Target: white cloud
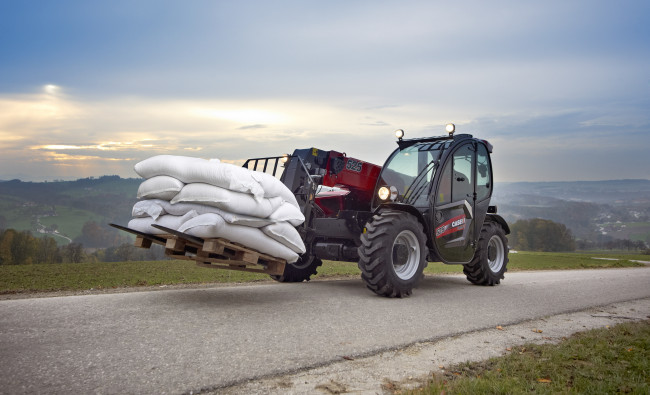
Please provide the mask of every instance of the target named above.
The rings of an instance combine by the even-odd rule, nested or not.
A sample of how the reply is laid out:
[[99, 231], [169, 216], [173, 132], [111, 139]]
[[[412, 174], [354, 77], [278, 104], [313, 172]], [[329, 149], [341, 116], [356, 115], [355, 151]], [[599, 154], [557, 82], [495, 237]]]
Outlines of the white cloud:
[[[70, 175], [76, 169], [82, 177], [110, 172], [132, 176], [131, 162], [158, 153], [190, 154], [236, 161], [253, 156], [266, 156], [312, 146], [341, 151], [380, 164], [394, 147], [393, 129], [403, 128], [409, 137], [443, 134], [444, 123], [456, 122], [459, 133], [472, 133], [492, 139], [508, 180], [517, 180], [543, 168], [544, 179], [566, 179], [565, 171], [547, 165], [585, 157], [605, 146], [633, 149], [648, 144], [648, 71], [650, 62], [646, 39], [650, 35], [647, 2], [632, 1], [623, 6], [606, 1], [546, 2], [530, 3], [465, 1], [450, 3], [405, 0], [314, 3], [293, 1], [251, 2], [164, 3], [153, 15], [147, 6], [116, 7], [112, 2], [86, 7], [59, 5], [37, 15], [32, 8], [16, 2], [12, 20], [6, 20], [6, 35], [16, 37], [15, 47], [7, 47], [6, 56], [11, 61], [0, 64], [4, 92], [26, 92], [26, 86], [39, 86], [34, 94], [0, 93], [0, 166], [5, 174], [30, 173], [33, 178], [51, 178], [64, 163]], [[619, 169], [632, 162], [617, 154]], [[586, 179], [599, 164], [582, 168]], [[84, 40], [65, 39], [81, 33]], [[28, 165], [28, 158], [38, 161], [39, 166]], [[517, 172], [530, 164], [531, 172]]]

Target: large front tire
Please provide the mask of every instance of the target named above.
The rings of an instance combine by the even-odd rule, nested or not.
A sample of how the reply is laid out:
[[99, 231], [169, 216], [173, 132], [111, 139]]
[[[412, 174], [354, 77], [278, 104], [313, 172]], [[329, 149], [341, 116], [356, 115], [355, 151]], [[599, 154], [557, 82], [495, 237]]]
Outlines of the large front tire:
[[473, 259], [469, 264], [464, 265], [464, 273], [469, 281], [477, 285], [487, 285], [492, 286], [500, 283], [500, 280], [504, 278], [504, 274], [507, 270], [508, 256], [507, 238], [503, 229], [498, 223], [490, 221], [486, 221], [482, 227], [479, 239], [478, 246]]
[[366, 231], [361, 236], [361, 245], [358, 249], [359, 257], [358, 265], [362, 273], [361, 276], [369, 289], [381, 296], [394, 297], [402, 297], [409, 296], [421, 277], [423, 271], [427, 264], [427, 251], [425, 241], [425, 237], [422, 226], [416, 218], [408, 213], [396, 211], [385, 211], [374, 216], [366, 226]]
[[271, 278], [279, 282], [296, 282], [309, 281], [311, 276], [317, 274], [317, 268], [322, 265], [321, 259], [311, 255], [303, 254], [295, 263], [291, 264], [287, 263], [282, 275], [271, 275]]

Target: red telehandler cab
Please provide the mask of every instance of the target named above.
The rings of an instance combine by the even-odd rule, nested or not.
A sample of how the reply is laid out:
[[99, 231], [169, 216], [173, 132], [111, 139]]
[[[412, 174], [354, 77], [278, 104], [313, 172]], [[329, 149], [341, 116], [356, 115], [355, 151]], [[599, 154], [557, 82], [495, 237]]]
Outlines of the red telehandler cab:
[[383, 167], [352, 158], [335, 151], [324, 151], [313, 148], [295, 150], [291, 156], [249, 159], [244, 166], [252, 170], [269, 171], [269, 165], [274, 164], [272, 173], [277, 173], [279, 163], [285, 162], [281, 179], [295, 195], [305, 215], [305, 223], [298, 228], [308, 250], [295, 264], [287, 264], [282, 275], [271, 276], [279, 281], [296, 282], [308, 280], [322, 263], [321, 259], [358, 262], [362, 277], [369, 289], [380, 295], [392, 297], [407, 297], [420, 279], [428, 261], [439, 261], [449, 264], [462, 264], [468, 281], [481, 285], [496, 285], [503, 279], [508, 261], [507, 235], [509, 226], [490, 203], [493, 187], [491, 159], [492, 144], [467, 134], [454, 135], [455, 126], [449, 124], [447, 136], [411, 139], [403, 139], [404, 131], [397, 130], [398, 147], [389, 157]]

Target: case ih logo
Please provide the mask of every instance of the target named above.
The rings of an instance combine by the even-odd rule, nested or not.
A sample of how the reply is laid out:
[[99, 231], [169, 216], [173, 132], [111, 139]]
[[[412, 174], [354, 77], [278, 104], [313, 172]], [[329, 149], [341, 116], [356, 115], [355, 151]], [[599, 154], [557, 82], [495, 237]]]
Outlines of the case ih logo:
[[465, 227], [466, 216], [464, 214], [459, 216], [452, 218], [441, 225], [435, 230], [436, 238], [439, 238], [447, 235], [453, 233], [463, 230]]

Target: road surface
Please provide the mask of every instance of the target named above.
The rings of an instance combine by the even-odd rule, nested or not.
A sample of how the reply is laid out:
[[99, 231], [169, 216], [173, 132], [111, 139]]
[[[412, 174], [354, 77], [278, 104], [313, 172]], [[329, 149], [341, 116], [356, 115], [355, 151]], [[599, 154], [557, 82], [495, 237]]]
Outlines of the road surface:
[[0, 301], [0, 393], [138, 393], [177, 394], [213, 389], [254, 378], [295, 371], [309, 367], [320, 366], [342, 358], [369, 355], [421, 341], [433, 340], [481, 329], [618, 302], [650, 297], [650, 267], [640, 268], [509, 273], [499, 287], [472, 286], [461, 276], [444, 275], [426, 278], [410, 299], [389, 299], [376, 296], [366, 289], [360, 280], [319, 281], [299, 284], [269, 284], [10, 300]]

